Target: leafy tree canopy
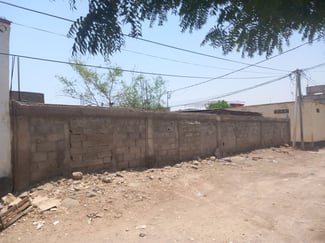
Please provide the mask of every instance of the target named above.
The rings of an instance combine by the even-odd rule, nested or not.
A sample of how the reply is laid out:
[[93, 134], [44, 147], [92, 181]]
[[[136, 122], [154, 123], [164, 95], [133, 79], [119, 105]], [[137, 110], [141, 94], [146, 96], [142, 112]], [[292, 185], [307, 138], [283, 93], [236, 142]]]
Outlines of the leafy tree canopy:
[[86, 67], [82, 61], [77, 58], [72, 60], [70, 65], [74, 71], [78, 74], [79, 79], [72, 79], [59, 75], [56, 76], [63, 86], [63, 93], [67, 96], [79, 100], [85, 105], [104, 106], [118, 106], [138, 109], [155, 110], [162, 110], [166, 109], [162, 97], [166, 94], [165, 81], [160, 77], [150, 80], [142, 75], [133, 76], [131, 83], [129, 84], [121, 80], [123, 74], [121, 69], [117, 68], [111, 68], [107, 73], [99, 74], [96, 70]]
[[66, 77], [59, 75], [56, 76], [63, 86], [63, 93], [68, 96], [74, 99], [80, 100], [84, 104], [88, 105], [103, 106], [113, 106], [116, 102], [119, 95], [117, 89], [121, 82], [122, 81], [118, 79], [123, 75], [121, 69], [117, 68], [111, 70], [107, 73], [101, 74], [85, 66], [83, 62], [77, 58], [75, 58], [71, 61], [75, 64], [70, 65], [74, 71], [78, 74], [82, 81], [78, 83], [78, 80], [72, 80]]
[[[168, 14], [173, 14], [180, 17], [179, 24], [182, 32], [200, 29], [209, 22], [213, 23], [201, 44], [208, 44], [216, 48], [222, 48], [224, 54], [234, 51], [240, 51], [244, 55], [252, 56], [256, 54], [270, 56], [275, 49], [281, 52], [284, 44], [289, 44], [289, 40], [295, 31], [300, 33], [303, 39], [311, 42], [315, 39], [325, 39], [325, 0], [214, 0], [208, 1], [194, 0], [89, 0], [89, 11], [87, 15], [78, 19], [70, 28], [69, 35], [76, 38], [72, 52], [85, 54], [86, 52], [108, 56], [119, 50], [123, 46], [125, 37], [121, 28], [126, 25], [131, 25], [130, 37], [140, 37], [143, 21], [149, 21], [151, 27], [156, 21], [160, 25], [167, 21]], [[77, 0], [70, 0], [71, 7], [77, 7]]]
[[222, 109], [229, 108], [231, 107], [229, 103], [224, 100], [218, 100], [220, 101], [209, 102], [211, 103], [207, 104], [207, 109]]
[[166, 93], [165, 85], [165, 81], [160, 76], [151, 81], [145, 77], [141, 75], [134, 77], [130, 85], [123, 83], [123, 87], [120, 94], [119, 105], [122, 107], [129, 107], [141, 109], [152, 110], [167, 110], [163, 103], [162, 98]]

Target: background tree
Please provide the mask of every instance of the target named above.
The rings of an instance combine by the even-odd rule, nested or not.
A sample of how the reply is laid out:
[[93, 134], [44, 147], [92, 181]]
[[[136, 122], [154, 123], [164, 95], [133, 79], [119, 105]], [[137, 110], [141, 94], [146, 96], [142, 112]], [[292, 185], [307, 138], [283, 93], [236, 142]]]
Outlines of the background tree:
[[88, 105], [105, 106], [112, 106], [117, 100], [119, 94], [116, 89], [120, 85], [121, 81], [119, 79], [122, 75], [121, 69], [117, 68], [114, 69], [105, 74], [99, 74], [95, 71], [85, 66], [83, 62], [77, 59], [72, 60], [73, 64], [70, 65], [75, 72], [79, 75], [82, 81], [80, 83], [76, 80], [69, 80], [68, 78], [61, 76], [56, 76], [63, 85], [63, 93], [68, 96], [72, 98], [80, 100], [84, 104]]
[[[84, 17], [80, 17], [70, 28], [69, 35], [75, 38], [73, 53], [85, 53], [109, 55], [119, 50], [124, 44], [124, 35], [121, 28], [125, 25], [130, 25], [131, 29], [129, 35], [133, 37], [141, 36], [142, 23], [149, 21], [151, 27], [156, 21], [160, 25], [167, 21], [167, 15], [172, 14], [180, 17], [179, 24], [182, 32], [200, 29], [208, 23], [212, 24], [202, 43], [221, 48], [225, 54], [235, 50], [241, 51], [242, 55], [252, 56], [256, 53], [270, 56], [275, 48], [281, 52], [284, 43], [289, 44], [290, 37], [296, 32], [301, 34], [303, 40], [308, 39], [309, 43], [316, 39], [325, 39], [325, 0], [269, 0], [265, 1], [259, 0], [214, 0], [210, 1], [166, 0], [89, 0], [89, 13]], [[71, 6], [76, 8], [76, 0], [70, 0]]]
[[220, 100], [218, 101], [214, 101], [207, 104], [206, 108], [209, 109], [222, 109], [229, 108], [231, 107], [229, 103], [224, 100]]
[[108, 73], [100, 74], [95, 70], [93, 70], [85, 66], [82, 61], [74, 58], [73, 63], [70, 65], [79, 76], [82, 79], [78, 82], [77, 80], [72, 80], [62, 76], [56, 76], [63, 85], [63, 93], [69, 97], [82, 101], [82, 104], [100, 106], [113, 106], [113, 105], [138, 109], [159, 110], [166, 109], [162, 100], [162, 97], [166, 94], [165, 81], [160, 76], [151, 81], [142, 75], [134, 76], [131, 83], [129, 84], [119, 79], [122, 77], [122, 73], [121, 69], [117, 68], [108, 71]]
[[164, 103], [161, 98], [166, 94], [165, 84], [166, 82], [160, 77], [155, 78], [152, 82], [142, 75], [140, 75], [133, 78], [130, 85], [123, 83], [119, 101], [119, 105], [123, 107], [127, 107], [143, 109], [150, 110], [163, 110], [167, 108], [164, 107]]

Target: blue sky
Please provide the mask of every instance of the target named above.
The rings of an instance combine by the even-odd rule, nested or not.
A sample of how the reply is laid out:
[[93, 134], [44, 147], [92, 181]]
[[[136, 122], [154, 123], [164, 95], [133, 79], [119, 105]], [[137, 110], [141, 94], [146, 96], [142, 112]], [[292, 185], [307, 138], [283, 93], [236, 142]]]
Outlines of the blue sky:
[[[193, 76], [216, 77], [240, 68], [246, 65], [232, 63], [179, 51], [128, 38], [122, 51], [113, 55], [110, 59], [110, 65], [132, 70]], [[71, 57], [72, 40], [59, 35], [43, 32], [22, 26], [20, 24], [43, 29], [60, 34], [67, 34], [71, 23], [0, 4], [0, 16], [13, 22], [11, 27], [10, 52], [14, 54], [68, 61]], [[192, 88], [173, 93], [169, 102], [175, 109], [184, 108], [176, 105], [202, 101], [233, 91], [241, 89], [283, 76], [288, 73], [251, 67], [245, 70], [229, 76], [225, 79], [220, 79]], [[79, 104], [79, 101], [73, 100], [64, 96], [62, 92], [62, 86], [55, 76], [62, 75], [77, 80], [77, 76], [68, 65], [42, 62], [24, 59], [20, 59], [21, 79], [21, 89], [25, 91], [44, 92], [46, 103], [73, 104]], [[253, 58], [242, 58], [240, 53], [232, 53], [223, 57], [221, 50], [212, 48], [207, 45], [202, 47], [200, 44], [205, 34], [211, 25], [207, 25], [204, 29], [191, 33], [181, 33], [178, 23], [178, 17], [170, 16], [168, 22], [161, 26], [155, 25], [151, 29], [146, 23], [143, 27], [143, 38], [207, 54], [252, 64], [265, 59], [265, 56], [257, 56]], [[290, 71], [306, 68], [325, 62], [325, 42], [322, 41], [307, 45], [263, 63], [262, 66]], [[223, 98], [228, 101], [241, 101], [248, 105], [275, 102], [289, 101], [293, 99], [294, 82], [288, 78], [277, 82], [245, 92]], [[70, 10], [68, 0], [31, 0], [27, 2], [23, 0], [12, 0], [7, 2], [71, 19], [75, 19], [87, 12], [87, 0], [78, 0], [78, 8], [75, 12]], [[306, 86], [325, 84], [325, 66], [306, 72], [308, 80], [302, 79], [303, 93]], [[206, 79], [195, 79], [163, 77], [167, 82], [167, 90], [173, 90], [199, 82]], [[85, 56], [81, 59], [88, 64], [99, 65], [106, 65], [102, 56]], [[295, 36], [291, 40], [290, 46], [283, 49], [286, 50], [301, 44], [300, 36]], [[137, 52], [180, 61], [174, 62], [137, 54], [132, 52]], [[131, 78], [131, 74], [124, 73], [123, 79], [128, 82]], [[17, 78], [15, 74], [13, 88], [17, 89]], [[179, 62], [187, 62], [192, 64], [185, 64]]]

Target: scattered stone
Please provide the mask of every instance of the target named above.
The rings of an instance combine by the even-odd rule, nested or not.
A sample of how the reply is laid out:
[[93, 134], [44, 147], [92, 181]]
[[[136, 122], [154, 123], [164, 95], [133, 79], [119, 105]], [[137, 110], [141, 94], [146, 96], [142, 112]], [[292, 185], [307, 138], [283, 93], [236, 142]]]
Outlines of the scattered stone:
[[36, 229], [38, 230], [42, 228], [44, 226], [45, 222], [46, 221], [37, 221], [39, 222], [34, 222], [33, 225], [36, 225]]
[[206, 195], [200, 192], [199, 192], [195, 195], [198, 197], [206, 197]]
[[88, 192], [87, 192], [86, 196], [90, 198], [97, 196], [97, 195], [94, 191], [90, 191]]
[[72, 178], [75, 180], [81, 180], [83, 177], [83, 173], [81, 172], [72, 172]]
[[147, 235], [145, 233], [141, 232], [139, 235], [139, 237], [145, 237]]
[[75, 191], [80, 191], [81, 189], [81, 187], [79, 186], [74, 186], [73, 189]]
[[216, 159], [216, 157], [215, 156], [211, 156], [209, 159], [213, 161], [217, 160]]
[[231, 162], [233, 161], [231, 159], [227, 158], [223, 160], [226, 162], [232, 163]]
[[200, 164], [199, 161], [195, 160], [191, 163], [194, 165], [198, 166]]
[[107, 183], [112, 183], [112, 178], [110, 177], [104, 177], [103, 179], [102, 177], [102, 182]]
[[53, 225], [55, 225], [59, 224], [59, 221], [55, 221], [54, 220]]
[[66, 208], [71, 208], [76, 207], [80, 205], [78, 201], [74, 199], [70, 198], [66, 198], [61, 202], [61, 206], [65, 207]]
[[256, 161], [261, 159], [263, 158], [258, 156], [254, 156], [253, 155], [252, 160]]
[[116, 173], [115, 175], [116, 177], [120, 177], [123, 178], [124, 176], [120, 173]]
[[191, 168], [196, 169], [200, 168], [196, 165], [192, 165]]
[[146, 225], [139, 225], [135, 227], [137, 228], [135, 229], [146, 229]]
[[151, 174], [149, 177], [150, 180], [153, 180], [154, 178], [153, 174], [152, 176]]

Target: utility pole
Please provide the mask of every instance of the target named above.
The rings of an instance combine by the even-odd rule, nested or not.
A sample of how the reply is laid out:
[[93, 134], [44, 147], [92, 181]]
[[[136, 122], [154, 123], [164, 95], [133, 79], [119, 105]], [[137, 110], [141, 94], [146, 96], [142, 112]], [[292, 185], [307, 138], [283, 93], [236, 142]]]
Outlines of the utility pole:
[[300, 123], [300, 138], [301, 148], [304, 149], [304, 142], [303, 125], [303, 120], [302, 107], [303, 99], [301, 89], [301, 70], [298, 69], [294, 72], [296, 72], [296, 82], [298, 94], [299, 113]]
[[171, 97], [172, 92], [171, 91], [167, 91], [167, 109], [169, 109], [169, 101]]
[[296, 133], [297, 127], [297, 113], [298, 97], [298, 88], [296, 84], [295, 91], [295, 102], [294, 106], [293, 123], [293, 127], [292, 131], [293, 131], [292, 137], [293, 141], [292, 140], [293, 144], [293, 148], [296, 148], [296, 135], [297, 131]]

